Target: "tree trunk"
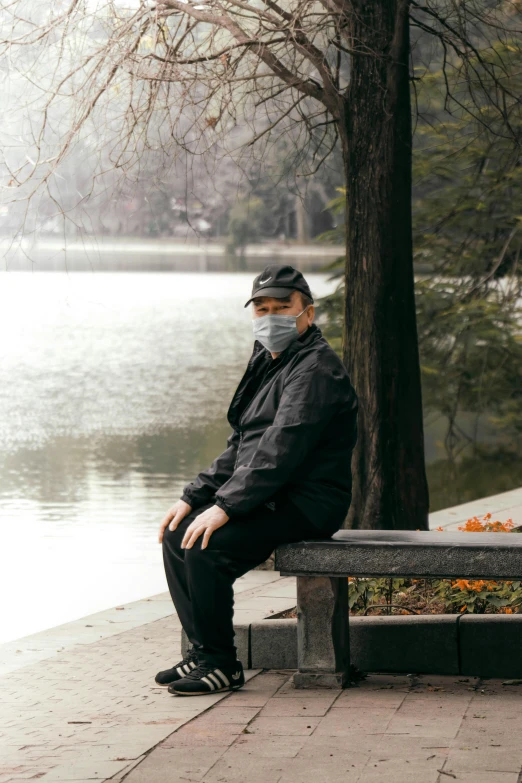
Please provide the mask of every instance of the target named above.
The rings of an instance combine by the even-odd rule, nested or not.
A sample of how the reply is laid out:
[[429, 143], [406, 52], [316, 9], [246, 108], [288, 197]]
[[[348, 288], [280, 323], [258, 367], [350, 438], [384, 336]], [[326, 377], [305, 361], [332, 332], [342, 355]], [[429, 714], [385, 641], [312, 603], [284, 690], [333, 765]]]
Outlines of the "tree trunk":
[[409, 73], [409, 43], [408, 0], [352, 0], [353, 13], [349, 15], [353, 50], [378, 53], [374, 56], [354, 54], [351, 61], [350, 85], [340, 126], [346, 172], [347, 198], [346, 226], [347, 230], [344, 360], [359, 398], [358, 440], [352, 465], [354, 477], [353, 498], [347, 522], [348, 527], [367, 529], [426, 529], [429, 504], [425, 470], [421, 386], [414, 295], [411, 206], [411, 115]]
[[310, 237], [309, 230], [309, 217], [301, 197], [297, 195], [295, 203], [296, 225], [297, 240], [303, 244], [309, 241]]

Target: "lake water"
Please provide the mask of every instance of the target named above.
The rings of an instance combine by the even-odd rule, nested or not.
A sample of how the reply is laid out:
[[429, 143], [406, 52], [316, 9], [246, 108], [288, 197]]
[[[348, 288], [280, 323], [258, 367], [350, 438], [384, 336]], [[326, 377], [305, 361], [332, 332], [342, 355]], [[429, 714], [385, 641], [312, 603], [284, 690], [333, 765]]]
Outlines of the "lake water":
[[[5, 273], [0, 277], [0, 593], [2, 600], [0, 643], [122, 603], [166, 590], [157, 528], [168, 507], [179, 497], [182, 487], [223, 450], [229, 430], [225, 412], [253, 347], [249, 308], [242, 307], [251, 290], [252, 274], [128, 273]], [[311, 274], [307, 276], [315, 295], [323, 295], [333, 288], [325, 275]], [[438, 452], [436, 426], [427, 431], [427, 457], [432, 463]], [[473, 496], [491, 494], [483, 479]], [[453, 503], [437, 503], [432, 509]]]
[[[163, 515], [180, 494], [182, 487], [222, 451], [229, 431], [225, 413], [252, 349], [251, 314], [243, 306], [250, 294], [253, 274], [85, 273], [8, 273], [1, 275], [0, 290], [0, 593], [2, 600], [0, 643], [124, 602], [166, 590], [157, 529]], [[315, 294], [320, 295], [331, 289], [324, 275], [308, 275]]]

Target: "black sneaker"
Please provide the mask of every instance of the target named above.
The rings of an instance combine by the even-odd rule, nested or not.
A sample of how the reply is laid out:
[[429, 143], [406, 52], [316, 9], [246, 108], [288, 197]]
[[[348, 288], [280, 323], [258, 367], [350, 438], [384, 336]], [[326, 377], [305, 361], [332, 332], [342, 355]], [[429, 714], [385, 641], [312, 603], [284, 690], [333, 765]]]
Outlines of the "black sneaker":
[[233, 665], [229, 666], [216, 667], [212, 664], [202, 661], [191, 672], [181, 679], [171, 683], [168, 689], [169, 693], [184, 696], [192, 696], [205, 695], [230, 690], [236, 690], [242, 687], [245, 683], [243, 667], [240, 661], [236, 661]]
[[155, 682], [161, 685], [167, 685], [183, 678], [189, 673], [197, 667], [198, 660], [196, 651], [192, 647], [187, 653], [186, 657], [174, 666], [172, 668], [158, 672], [155, 678]]

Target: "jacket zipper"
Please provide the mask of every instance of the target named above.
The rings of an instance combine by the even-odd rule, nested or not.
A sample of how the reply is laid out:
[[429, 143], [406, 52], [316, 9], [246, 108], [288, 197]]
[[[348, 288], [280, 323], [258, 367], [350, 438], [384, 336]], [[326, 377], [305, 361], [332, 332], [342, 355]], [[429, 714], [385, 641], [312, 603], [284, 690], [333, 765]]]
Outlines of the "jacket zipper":
[[[234, 471], [237, 467], [239, 457], [239, 453], [241, 446], [243, 435], [241, 428], [241, 423], [248, 409], [253, 401], [257, 395], [266, 384], [267, 378], [271, 372], [270, 368], [265, 375], [261, 384], [253, 398], [249, 402], [243, 411], [239, 419], [238, 424], [238, 428], [240, 436], [239, 444], [238, 445], [236, 458], [234, 466]], [[256, 355], [251, 357], [248, 365], [247, 372], [253, 363]]]
[[[254, 396], [250, 401], [243, 411], [238, 421], [239, 440], [234, 467], [234, 472], [236, 469], [238, 464], [239, 458], [239, 454], [242, 442], [243, 437], [243, 433], [241, 429], [241, 423], [247, 411], [254, 399], [261, 390], [267, 381], [267, 377], [270, 373], [270, 369], [266, 374], [261, 385]], [[257, 355], [260, 351], [260, 349], [254, 352], [249, 361], [247, 367], [243, 380], [254, 362]]]
[[239, 453], [241, 446], [243, 435], [241, 428], [241, 423], [248, 409], [253, 401], [257, 395], [261, 390], [265, 384], [267, 375], [266, 374], [261, 385], [256, 392], [256, 393], [245, 408], [239, 419], [238, 423], [238, 427], [240, 438], [237, 450], [236, 458], [235, 462], [234, 469], [235, 470], [237, 466], [239, 458]]

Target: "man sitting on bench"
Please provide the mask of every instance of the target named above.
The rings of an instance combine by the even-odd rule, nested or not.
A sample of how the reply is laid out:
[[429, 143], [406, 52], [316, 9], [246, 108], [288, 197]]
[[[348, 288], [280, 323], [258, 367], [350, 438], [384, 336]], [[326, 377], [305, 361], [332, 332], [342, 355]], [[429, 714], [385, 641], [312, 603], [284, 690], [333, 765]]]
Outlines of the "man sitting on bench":
[[236, 658], [233, 624], [233, 582], [239, 577], [265, 561], [279, 544], [329, 537], [342, 526], [351, 502], [351, 456], [356, 440], [358, 399], [342, 362], [315, 325], [312, 293], [302, 274], [290, 266], [270, 265], [254, 280], [252, 294], [245, 307], [252, 302], [255, 344], [248, 366], [228, 409], [228, 421], [233, 429], [224, 452], [184, 490], [181, 498], [171, 507], [161, 523], [159, 539], [163, 544], [164, 565], [171, 597], [191, 646], [182, 661], [156, 675], [156, 683], [167, 685], [171, 694], [191, 696], [238, 688], [244, 684], [243, 666]]

